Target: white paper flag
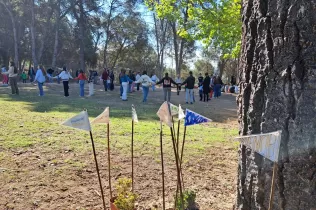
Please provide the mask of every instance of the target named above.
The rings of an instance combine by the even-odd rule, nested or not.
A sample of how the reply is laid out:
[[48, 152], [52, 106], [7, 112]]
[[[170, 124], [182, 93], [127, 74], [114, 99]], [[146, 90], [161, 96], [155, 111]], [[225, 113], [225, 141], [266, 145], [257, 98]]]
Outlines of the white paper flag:
[[89, 131], [91, 131], [91, 128], [89, 119], [87, 111], [82, 111], [82, 112], [75, 116], [69, 119], [62, 123], [62, 125], [70, 127], [77, 129]]
[[279, 153], [281, 138], [281, 131], [276, 132], [264, 134], [254, 135], [238, 137], [236, 139], [242, 144], [250, 148], [254, 151], [269, 159], [274, 162], [277, 162], [279, 157]]
[[109, 124], [109, 107], [107, 107], [103, 112], [92, 121], [92, 124]]
[[172, 117], [173, 116], [178, 115], [179, 111], [179, 108], [171, 103], [169, 103], [171, 112]]
[[138, 118], [135, 107], [134, 106], [133, 104], [132, 106], [132, 120], [137, 123], [138, 122]]
[[181, 105], [179, 103], [178, 119], [181, 120], [185, 118], [184, 110], [183, 112]]
[[172, 123], [171, 116], [169, 110], [168, 102], [164, 102], [159, 109], [157, 113], [157, 114], [159, 117], [161, 122], [165, 123], [170, 127], [172, 127]]

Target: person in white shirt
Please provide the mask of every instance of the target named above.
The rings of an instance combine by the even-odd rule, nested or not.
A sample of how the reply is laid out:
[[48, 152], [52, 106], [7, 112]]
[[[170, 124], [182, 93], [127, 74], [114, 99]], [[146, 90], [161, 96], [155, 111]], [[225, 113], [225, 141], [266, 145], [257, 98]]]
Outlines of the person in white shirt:
[[147, 102], [147, 98], [149, 90], [149, 87], [154, 84], [155, 84], [147, 74], [147, 73], [148, 72], [144, 71], [141, 77], [137, 80], [134, 82], [137, 84], [141, 83], [142, 84], [143, 94], [143, 102]]
[[157, 76], [155, 75], [157, 74], [153, 74], [151, 77], [151, 81], [153, 82], [152, 86], [152, 90], [155, 91], [155, 86], [157, 81], [159, 80]]
[[181, 90], [182, 79], [181, 79], [180, 75], [177, 75], [177, 79], [176, 77], [175, 82], [178, 84], [177, 89], [177, 94], [178, 96]]
[[39, 64], [36, 74], [35, 78], [33, 82], [36, 82], [37, 80], [38, 84], [39, 92], [39, 96], [44, 96], [44, 94], [43, 85], [46, 80], [46, 72], [41, 64], [40, 66]]
[[[136, 76], [136, 81], [139, 80], [139, 79], [141, 76], [139, 71]], [[137, 91], [139, 91], [140, 83], [137, 83]]]
[[58, 76], [56, 76], [52, 78], [56, 78], [60, 77], [63, 83], [64, 91], [64, 97], [69, 97], [69, 79], [73, 79], [73, 78], [67, 70], [67, 69], [64, 65], [63, 70]]

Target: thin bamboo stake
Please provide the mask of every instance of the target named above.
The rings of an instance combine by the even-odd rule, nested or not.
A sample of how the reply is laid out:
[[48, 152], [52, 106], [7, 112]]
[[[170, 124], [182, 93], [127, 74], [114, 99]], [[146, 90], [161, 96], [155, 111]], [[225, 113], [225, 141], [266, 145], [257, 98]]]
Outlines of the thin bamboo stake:
[[272, 210], [273, 203], [274, 191], [275, 186], [274, 188], [275, 182], [275, 176], [277, 168], [277, 163], [274, 163], [273, 170], [272, 181], [270, 195], [269, 205], [269, 209], [267, 210]]
[[96, 166], [97, 173], [100, 187], [101, 192], [101, 196], [102, 198], [104, 210], [106, 210], [106, 208], [104, 196], [102, 184], [99, 170], [97, 159], [95, 148], [94, 142], [93, 139], [92, 133], [90, 130], [90, 136], [93, 150], [94, 158]]
[[161, 154], [161, 158], [162, 174], [162, 182], [163, 198], [163, 210], [165, 210], [165, 189], [164, 174], [164, 166], [163, 151], [163, 146], [162, 135], [163, 135], [162, 131], [163, 133], [162, 128], [162, 122], [160, 122], [160, 144]]
[[173, 147], [176, 161], [177, 173], [177, 182], [179, 186], [180, 193], [180, 197], [182, 202], [181, 206], [183, 210], [184, 210], [184, 205], [183, 207], [184, 203], [183, 194], [181, 181], [180, 168], [179, 161], [179, 157], [176, 150], [175, 136], [172, 134], [174, 133], [172, 128], [171, 126], [170, 130], [172, 138]]
[[134, 158], [133, 154], [134, 138], [134, 120], [132, 120], [132, 135], [131, 148], [132, 164], [132, 192], [134, 192]]
[[112, 192], [111, 177], [111, 170], [110, 155], [110, 136], [109, 138], [110, 134], [110, 127], [108, 122], [107, 127], [107, 137], [108, 143], [107, 141], [108, 145], [108, 168], [109, 182], [110, 198], [110, 199], [114, 198], [112, 196]]

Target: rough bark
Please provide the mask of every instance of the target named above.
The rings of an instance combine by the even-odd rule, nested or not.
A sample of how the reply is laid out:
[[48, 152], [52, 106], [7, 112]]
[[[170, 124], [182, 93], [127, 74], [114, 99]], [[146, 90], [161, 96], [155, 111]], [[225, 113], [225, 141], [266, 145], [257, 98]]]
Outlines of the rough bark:
[[[243, 0], [242, 20], [243, 24], [242, 50], [239, 67], [240, 87], [241, 92], [238, 98], [240, 131], [240, 135], [265, 133], [282, 129], [282, 139], [280, 155], [278, 166], [275, 193], [273, 200], [273, 210], [280, 209], [285, 210], [304, 209], [308, 210], [316, 208], [316, 120], [315, 116], [316, 86], [315, 68], [316, 48], [316, 24], [316, 0]], [[238, 172], [237, 201], [236, 209], [246, 210], [261, 209], [267, 209], [271, 184], [272, 168], [272, 163], [245, 147], [241, 145]]]

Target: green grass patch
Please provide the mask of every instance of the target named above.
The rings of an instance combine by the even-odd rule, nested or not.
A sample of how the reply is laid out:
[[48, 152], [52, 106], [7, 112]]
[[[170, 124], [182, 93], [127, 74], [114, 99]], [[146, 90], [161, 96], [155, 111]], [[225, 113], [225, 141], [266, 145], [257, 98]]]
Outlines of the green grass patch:
[[[61, 126], [60, 124], [68, 118], [77, 114], [85, 108], [87, 109], [91, 120], [102, 112], [106, 106], [110, 106], [110, 140], [112, 148], [117, 150], [124, 154], [129, 154], [131, 141], [131, 116], [130, 103], [125, 103], [121, 101], [112, 101], [110, 96], [106, 100], [98, 97], [89, 99], [71, 98], [64, 98], [59, 95], [53, 94], [48, 94], [42, 98], [36, 96], [35, 90], [14, 97], [4, 94], [0, 95], [0, 105], [2, 109], [0, 113], [0, 119], [2, 119], [0, 126], [0, 149], [23, 149], [35, 147], [40, 147], [48, 151], [63, 150], [67, 148], [78, 153], [83, 153], [91, 150], [91, 143], [88, 133]], [[138, 112], [139, 123], [135, 124], [135, 133], [134, 137], [135, 145], [135, 155], [150, 155], [158, 159], [160, 154], [160, 139], [159, 135], [160, 131], [160, 124], [156, 113], [160, 105], [157, 103], [141, 104], [138, 97], [130, 97]], [[197, 125], [188, 127], [187, 131], [185, 151], [187, 156], [194, 155], [198, 155], [205, 152], [209, 148], [217, 144], [222, 144], [234, 147], [237, 145], [231, 139], [238, 134], [237, 128], [228, 129], [224, 125], [212, 123], [207, 125]], [[107, 145], [107, 133], [105, 125], [93, 125], [93, 133], [95, 142], [98, 149], [104, 150]], [[166, 155], [173, 155], [173, 150], [170, 129], [164, 126], [163, 131], [163, 142]], [[78, 163], [72, 160], [66, 160], [66, 163], [80, 168], [86, 165], [83, 163]], [[184, 129], [183, 122], [181, 122], [180, 139], [182, 141]], [[0, 152], [0, 162], [5, 156], [5, 152]], [[115, 94], [111, 97], [118, 97]]]

